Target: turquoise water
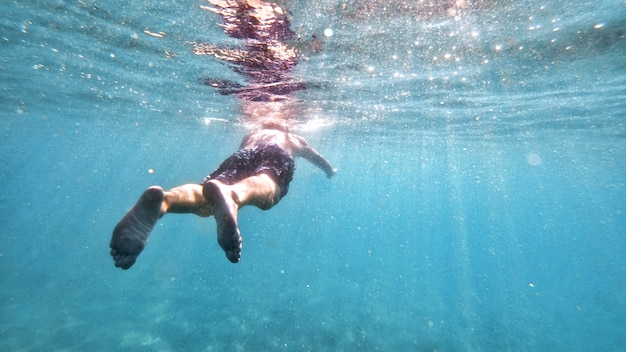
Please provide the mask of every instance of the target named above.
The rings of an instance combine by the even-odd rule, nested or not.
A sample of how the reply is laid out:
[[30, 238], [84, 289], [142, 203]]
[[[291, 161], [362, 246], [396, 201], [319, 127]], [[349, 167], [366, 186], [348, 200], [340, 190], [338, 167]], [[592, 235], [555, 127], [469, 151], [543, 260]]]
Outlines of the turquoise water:
[[302, 123], [296, 130], [340, 169], [332, 180], [301, 159], [287, 197], [269, 212], [244, 207], [239, 216], [244, 245], [241, 263], [230, 264], [217, 244], [213, 219], [171, 214], [158, 221], [147, 248], [127, 272], [114, 267], [108, 249], [112, 228], [147, 186], [199, 182], [237, 148], [247, 130], [235, 97], [221, 95], [200, 81], [209, 76], [241, 82], [241, 78], [218, 59], [192, 54], [189, 41], [236, 45], [220, 28], [217, 15], [200, 9], [205, 1], [32, 1], [0, 4], [1, 115], [0, 349], [7, 351], [273, 351], [616, 351], [626, 349], [626, 65], [626, 5], [621, 0], [587, 1], [474, 2], [474, 7], [430, 15], [395, 2], [282, 1], [303, 44], [314, 34], [321, 39], [322, 51], [306, 53], [293, 74], [314, 88], [296, 93]]

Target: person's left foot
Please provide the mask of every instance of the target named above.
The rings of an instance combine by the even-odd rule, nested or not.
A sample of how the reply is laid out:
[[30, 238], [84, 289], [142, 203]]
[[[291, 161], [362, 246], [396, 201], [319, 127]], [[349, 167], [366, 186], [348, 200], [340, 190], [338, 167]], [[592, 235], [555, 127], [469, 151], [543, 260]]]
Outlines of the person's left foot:
[[228, 259], [233, 263], [237, 263], [240, 261], [242, 245], [242, 238], [238, 227], [237, 218], [237, 207], [234, 201], [230, 195], [226, 194], [221, 185], [218, 181], [213, 180], [206, 183], [203, 187], [203, 194], [208, 203], [212, 213], [215, 218], [217, 225], [218, 242], [224, 251]]
[[129, 210], [116, 226], [113, 232], [110, 244], [110, 253], [115, 262], [115, 266], [127, 270], [135, 263], [137, 256], [141, 253], [145, 246], [148, 238], [156, 222], [160, 216], [161, 205], [164, 197], [164, 191], [161, 187], [153, 186], [144, 191], [137, 203]]

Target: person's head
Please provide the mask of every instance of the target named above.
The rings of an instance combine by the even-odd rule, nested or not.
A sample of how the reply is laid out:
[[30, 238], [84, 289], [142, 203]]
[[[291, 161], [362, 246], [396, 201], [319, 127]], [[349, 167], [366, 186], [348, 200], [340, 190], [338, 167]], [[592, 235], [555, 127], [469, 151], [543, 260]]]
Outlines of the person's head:
[[271, 129], [288, 132], [296, 122], [293, 117], [298, 115], [297, 105], [295, 99], [270, 102], [241, 101], [241, 105], [243, 114], [243, 123], [253, 129]]
[[288, 128], [284, 122], [274, 121], [263, 121], [261, 125], [261, 129], [266, 129], [277, 130], [288, 133], [289, 129]]

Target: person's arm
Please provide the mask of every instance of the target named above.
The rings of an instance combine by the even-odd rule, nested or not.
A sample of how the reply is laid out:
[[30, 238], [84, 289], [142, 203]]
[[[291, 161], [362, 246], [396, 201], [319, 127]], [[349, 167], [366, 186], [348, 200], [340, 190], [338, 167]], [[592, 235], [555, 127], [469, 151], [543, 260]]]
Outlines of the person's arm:
[[313, 148], [309, 146], [308, 142], [303, 138], [294, 134], [290, 134], [288, 139], [290, 145], [293, 150], [294, 156], [302, 157], [307, 160], [320, 169], [325, 172], [328, 178], [330, 178], [338, 171], [331, 164], [331, 163], [320, 154]]
[[313, 148], [307, 145], [300, 149], [298, 154], [326, 173], [327, 177], [330, 178], [338, 171], [333, 167], [330, 162], [321, 155]]

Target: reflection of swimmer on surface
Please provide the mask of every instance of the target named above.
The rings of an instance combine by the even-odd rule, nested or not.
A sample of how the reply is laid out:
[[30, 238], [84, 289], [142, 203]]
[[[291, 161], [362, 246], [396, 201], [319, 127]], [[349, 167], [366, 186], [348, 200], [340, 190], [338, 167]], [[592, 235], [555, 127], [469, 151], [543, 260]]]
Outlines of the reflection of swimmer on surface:
[[301, 157], [309, 161], [326, 173], [329, 178], [335, 175], [336, 169], [301, 137], [284, 131], [269, 128], [250, 133], [244, 137], [239, 151], [225, 160], [216, 171], [207, 176], [202, 184], [188, 184], [176, 187], [167, 191], [157, 185], [147, 189], [114, 229], [110, 244], [112, 256], [116, 266], [125, 269], [130, 268], [145, 246], [148, 238], [157, 220], [167, 213], [190, 213], [205, 217], [214, 215], [217, 225], [218, 242], [231, 262], [236, 263], [240, 260], [242, 244], [237, 218], [238, 209], [247, 205], [254, 205], [264, 210], [269, 209], [279, 202], [286, 194], [295, 169], [294, 158]]
[[228, 47], [202, 43], [192, 43], [194, 53], [198, 55], [211, 55], [218, 59], [234, 64], [231, 69], [246, 78], [248, 85], [244, 86], [227, 80], [212, 78], [205, 79], [204, 83], [214, 87], [222, 94], [236, 94], [239, 99], [249, 101], [273, 101], [284, 98], [292, 92], [306, 88], [305, 82], [293, 81], [292, 72], [299, 59], [298, 50], [289, 44], [297, 36], [290, 28], [290, 22], [284, 10], [276, 4], [257, 0], [208, 0], [214, 7], [202, 7], [221, 16], [222, 21], [221, 25], [228, 36], [242, 40], [242, 47]]
[[[434, 18], [446, 15], [454, 17], [461, 11], [469, 7], [475, 7], [483, 4], [493, 2], [488, 0], [442, 0], [420, 1], [392, 0], [349, 0], [338, 4], [338, 9], [345, 17], [358, 21], [370, 21], [377, 18], [388, 18], [408, 15], [414, 18]], [[499, 0], [502, 2], [511, 0]]]
[[247, 134], [243, 139], [239, 150], [228, 158], [200, 184], [185, 184], [166, 191], [159, 186], [153, 186], [144, 191], [135, 205], [127, 212], [114, 229], [110, 245], [110, 252], [118, 268], [129, 269], [142, 251], [157, 220], [168, 213], [190, 213], [203, 217], [214, 216], [216, 221], [218, 242], [231, 262], [237, 263], [241, 258], [242, 239], [238, 225], [238, 209], [247, 205], [253, 205], [264, 210], [270, 209], [286, 195], [295, 169], [294, 158], [301, 157], [314, 164], [330, 178], [337, 170], [301, 137], [289, 132], [293, 120], [299, 115], [295, 99], [290, 98], [291, 92], [304, 88], [303, 83], [292, 81], [291, 72], [297, 61], [296, 52], [283, 42], [293, 36], [283, 10], [276, 5], [257, 0], [208, 0], [216, 7], [209, 9], [221, 15], [225, 32], [234, 37], [246, 40], [244, 49], [230, 49], [194, 43], [194, 52], [202, 54], [210, 54], [218, 58], [235, 64], [234, 69], [246, 78], [250, 85], [242, 86], [217, 79], [205, 82], [224, 94], [234, 94], [239, 99], [247, 124], [258, 126], [259, 130]]

